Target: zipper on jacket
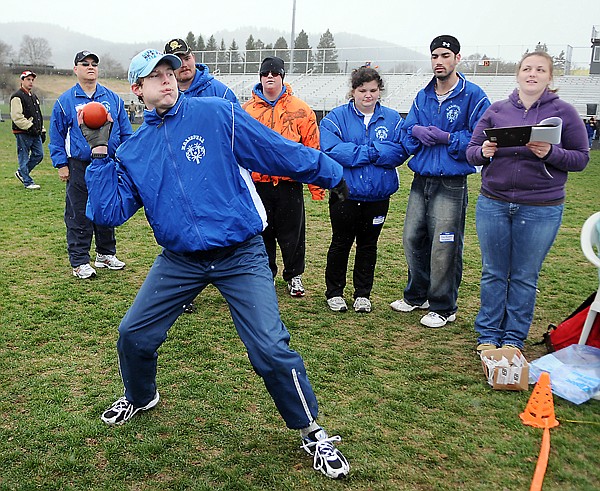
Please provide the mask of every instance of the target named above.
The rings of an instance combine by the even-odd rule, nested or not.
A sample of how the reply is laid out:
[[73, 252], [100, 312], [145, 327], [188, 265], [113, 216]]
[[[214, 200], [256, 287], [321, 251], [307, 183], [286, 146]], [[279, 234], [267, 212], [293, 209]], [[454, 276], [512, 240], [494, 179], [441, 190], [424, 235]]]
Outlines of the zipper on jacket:
[[[205, 240], [194, 218], [193, 208], [182, 183], [180, 173], [177, 167], [177, 162], [172, 148], [171, 141], [167, 132], [167, 128], [165, 126], [164, 133], [166, 142], [172, 164], [183, 199], [187, 212], [188, 216], [196, 231], [197, 236], [200, 242], [205, 246]], [[158, 129], [165, 124], [165, 120], [164, 117], [157, 127]]]

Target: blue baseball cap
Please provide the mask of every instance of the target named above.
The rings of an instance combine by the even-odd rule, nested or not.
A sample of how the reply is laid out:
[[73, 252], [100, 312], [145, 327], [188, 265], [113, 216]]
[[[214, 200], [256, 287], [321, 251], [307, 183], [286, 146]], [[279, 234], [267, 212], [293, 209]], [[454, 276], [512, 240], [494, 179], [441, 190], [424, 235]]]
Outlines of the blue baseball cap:
[[172, 54], [166, 54], [154, 49], [146, 49], [135, 56], [131, 61], [128, 72], [128, 79], [131, 85], [135, 84], [139, 78], [147, 77], [161, 61], [167, 61], [172, 67], [175, 70], [181, 67], [182, 63], [179, 57]]

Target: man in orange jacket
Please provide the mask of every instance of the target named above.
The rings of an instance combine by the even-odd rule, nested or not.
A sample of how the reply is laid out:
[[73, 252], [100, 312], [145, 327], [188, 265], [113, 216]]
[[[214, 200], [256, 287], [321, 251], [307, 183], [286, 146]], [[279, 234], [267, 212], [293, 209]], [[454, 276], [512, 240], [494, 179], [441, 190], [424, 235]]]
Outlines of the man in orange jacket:
[[[305, 295], [302, 279], [305, 267], [305, 212], [302, 183], [297, 182], [288, 177], [272, 176], [253, 172], [252, 176], [258, 193], [266, 209], [268, 226], [262, 234], [269, 259], [269, 263], [274, 279], [277, 275], [276, 252], [276, 243], [280, 247], [284, 267], [282, 275], [287, 284], [289, 295], [301, 297]], [[303, 101], [293, 95], [291, 86], [283, 82], [285, 75], [284, 61], [277, 57], [266, 57], [260, 66], [260, 82], [254, 87], [252, 98], [243, 105], [244, 109], [257, 120], [288, 139], [319, 150], [319, 131], [314, 111]], [[322, 188], [308, 184], [313, 200], [323, 200], [325, 192]]]

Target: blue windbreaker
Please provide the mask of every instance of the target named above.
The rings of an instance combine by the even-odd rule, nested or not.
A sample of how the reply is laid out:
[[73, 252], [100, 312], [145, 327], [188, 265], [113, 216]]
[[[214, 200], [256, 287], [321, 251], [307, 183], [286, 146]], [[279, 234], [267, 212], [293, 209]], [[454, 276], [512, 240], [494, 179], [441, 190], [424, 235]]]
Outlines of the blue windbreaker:
[[400, 140], [403, 120], [398, 112], [377, 103], [372, 117], [366, 129], [364, 122], [364, 115], [357, 110], [352, 100], [347, 103], [334, 109], [323, 118], [320, 124], [320, 134], [321, 150], [341, 164], [344, 169], [344, 177], [348, 186], [350, 199], [361, 201], [377, 201], [386, 199], [398, 189], [399, 183], [396, 167], [403, 163], [408, 155]]
[[88, 191], [87, 216], [95, 223], [106, 226], [117, 226], [123, 223], [142, 207], [160, 245], [174, 252], [187, 252], [207, 250], [238, 244], [262, 232], [266, 224], [266, 213], [255, 189], [248, 169], [275, 175], [288, 175], [299, 181], [314, 183], [327, 189], [339, 184], [343, 174], [341, 166], [321, 152], [290, 141], [256, 121], [237, 104], [215, 97], [188, 98], [180, 96], [176, 104], [162, 117], [154, 111], [145, 111], [143, 125], [117, 150], [116, 161], [109, 158], [93, 160], [85, 172]]
[[[402, 141], [410, 154], [415, 155], [408, 163], [409, 168], [418, 174], [425, 176], [450, 176], [467, 175], [475, 172], [476, 168], [468, 163], [466, 157], [466, 149], [477, 123], [490, 104], [488, 97], [480, 87], [466, 80], [462, 74], [458, 73], [459, 81], [457, 86], [449, 97], [440, 104], [435, 93], [435, 78], [423, 89], [419, 91], [415, 99], [404, 123], [402, 133]], [[425, 146], [416, 138], [412, 136], [412, 129], [413, 125], [428, 126], [435, 126], [450, 133], [449, 145], [440, 144], [432, 146]]]
[[239, 102], [233, 91], [227, 86], [215, 78], [210, 74], [208, 65], [197, 63], [195, 76], [188, 90], [182, 91], [185, 96], [190, 97], [204, 97], [211, 96], [220, 97], [236, 103]]
[[49, 134], [50, 138], [49, 149], [53, 166], [57, 168], [66, 166], [70, 157], [86, 162], [91, 161], [91, 150], [80, 129], [77, 122], [77, 109], [86, 104], [93, 101], [102, 103], [110, 113], [114, 122], [108, 144], [108, 154], [114, 157], [117, 147], [132, 135], [132, 127], [124, 107], [124, 101], [116, 94], [98, 83], [92, 99], [86, 95], [81, 86], [77, 83], [70, 89], [62, 94], [55, 103], [50, 120]]

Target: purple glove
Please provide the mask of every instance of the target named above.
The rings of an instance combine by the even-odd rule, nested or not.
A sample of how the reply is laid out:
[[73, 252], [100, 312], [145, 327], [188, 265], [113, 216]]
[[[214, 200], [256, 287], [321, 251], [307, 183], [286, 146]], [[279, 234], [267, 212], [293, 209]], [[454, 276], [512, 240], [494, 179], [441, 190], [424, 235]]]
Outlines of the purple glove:
[[448, 145], [449, 143], [449, 133], [440, 129], [435, 126], [428, 127], [430, 135], [435, 139], [435, 144], [439, 144]]
[[425, 127], [417, 125], [412, 126], [412, 135], [419, 140], [426, 146], [432, 146], [436, 144], [436, 139], [431, 135], [430, 128], [432, 127]]

